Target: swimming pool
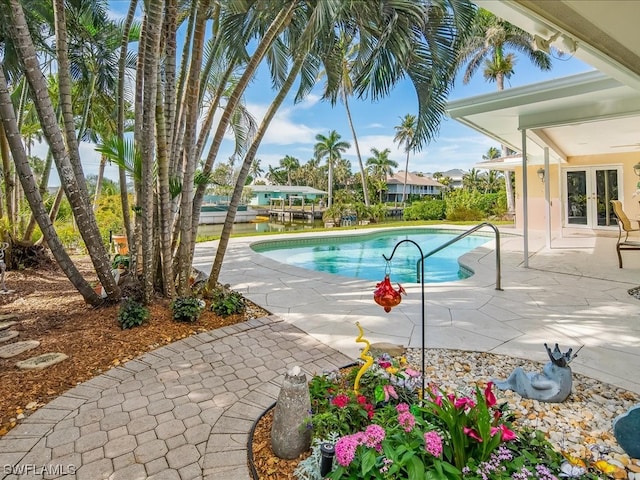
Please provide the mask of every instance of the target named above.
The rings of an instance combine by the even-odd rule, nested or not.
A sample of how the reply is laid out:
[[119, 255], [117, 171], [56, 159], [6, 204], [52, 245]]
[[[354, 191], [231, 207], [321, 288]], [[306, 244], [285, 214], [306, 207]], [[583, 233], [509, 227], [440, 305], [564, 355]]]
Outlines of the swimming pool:
[[[459, 235], [460, 231], [433, 229], [414, 229], [395, 229], [364, 234], [326, 237], [300, 238], [288, 240], [263, 241], [252, 244], [251, 248], [255, 251], [279, 262], [311, 270], [341, 275], [354, 278], [381, 281], [385, 275], [386, 263], [382, 255], [390, 256], [395, 245], [401, 240], [408, 239], [415, 241], [422, 249], [425, 254]], [[425, 282], [432, 283], [454, 281], [471, 276], [474, 273], [460, 266], [457, 259], [461, 256], [492, 239], [486, 235], [469, 235], [427, 259], [425, 263]], [[407, 242], [399, 246], [390, 264], [391, 280], [395, 282], [413, 283], [417, 282], [416, 265], [420, 255], [416, 246]]]

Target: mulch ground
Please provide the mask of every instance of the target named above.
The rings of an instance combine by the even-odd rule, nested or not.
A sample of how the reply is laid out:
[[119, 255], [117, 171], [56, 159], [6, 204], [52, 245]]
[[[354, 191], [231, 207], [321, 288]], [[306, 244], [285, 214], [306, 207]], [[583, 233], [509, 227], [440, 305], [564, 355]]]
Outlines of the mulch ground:
[[[144, 326], [122, 331], [117, 322], [119, 306], [96, 308], [87, 305], [62, 272], [55, 266], [35, 270], [9, 271], [6, 275], [6, 285], [13, 293], [0, 295], [0, 314], [17, 314], [17, 325], [10, 328], [19, 332], [19, 336], [0, 345], [35, 339], [41, 343], [37, 348], [8, 359], [0, 359], [0, 435], [4, 435], [23, 418], [72, 387], [142, 354], [191, 335], [244, 321], [248, 315], [254, 316], [262, 310], [251, 304], [247, 314], [221, 317], [206, 309], [196, 323], [182, 323], [172, 320], [168, 300], [159, 298], [150, 308], [150, 319]], [[18, 361], [49, 352], [65, 353], [70, 358], [43, 370], [20, 370], [15, 366]], [[89, 282], [96, 279], [87, 257], [73, 259]]]

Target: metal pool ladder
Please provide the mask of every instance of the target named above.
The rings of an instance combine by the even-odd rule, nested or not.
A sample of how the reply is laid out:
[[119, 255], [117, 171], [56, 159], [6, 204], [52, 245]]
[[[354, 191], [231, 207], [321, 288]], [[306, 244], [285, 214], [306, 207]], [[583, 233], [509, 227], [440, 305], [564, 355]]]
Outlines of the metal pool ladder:
[[495, 290], [502, 290], [501, 285], [501, 267], [500, 244], [500, 233], [496, 226], [487, 222], [483, 222], [466, 231], [454, 238], [448, 241], [431, 251], [425, 254], [422, 258], [418, 259], [416, 265], [417, 277], [419, 281], [423, 281], [420, 277], [420, 262], [424, 262], [424, 260], [465, 237], [479, 230], [484, 227], [488, 227], [492, 228], [495, 234], [495, 239], [496, 245], [495, 249], [496, 255], [496, 283]]

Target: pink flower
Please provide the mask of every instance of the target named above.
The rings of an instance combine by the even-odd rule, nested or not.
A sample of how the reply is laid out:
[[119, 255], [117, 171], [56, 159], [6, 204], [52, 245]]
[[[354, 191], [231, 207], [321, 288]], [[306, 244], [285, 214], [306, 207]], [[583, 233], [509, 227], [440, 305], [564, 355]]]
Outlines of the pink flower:
[[420, 376], [420, 372], [412, 369], [410, 368], [406, 368], [405, 371], [405, 373], [411, 377], [416, 377]]
[[405, 403], [401, 403], [395, 406], [397, 412], [400, 413], [408, 412], [410, 409], [409, 405]]
[[471, 399], [467, 397], [463, 397], [456, 400], [455, 401], [454, 405], [456, 409], [471, 408], [475, 407], [475, 402]]
[[341, 466], [346, 467], [350, 465], [354, 458], [356, 450], [359, 444], [358, 440], [352, 435], [348, 435], [343, 437], [342, 437], [336, 442], [335, 449], [336, 460]]
[[481, 443], [483, 439], [479, 436], [478, 432], [473, 429], [469, 427], [463, 427], [463, 432], [468, 436], [472, 438]]
[[348, 396], [344, 394], [340, 394], [333, 398], [332, 403], [333, 404], [340, 408], [342, 408], [346, 407], [350, 400]]
[[384, 439], [386, 434], [384, 428], [380, 426], [375, 424], [370, 424], [366, 429], [364, 433], [365, 438], [363, 443], [368, 447], [373, 448], [377, 448]]
[[443, 398], [441, 395], [437, 395], [433, 401], [438, 407], [442, 407], [443, 402]]
[[380, 360], [379, 359], [378, 364], [381, 368], [385, 369], [392, 366], [391, 362], [384, 360]]
[[399, 425], [403, 427], [406, 433], [411, 431], [415, 425], [415, 419], [413, 415], [409, 412], [403, 412], [398, 415], [398, 421]]
[[431, 431], [424, 434], [425, 445], [425, 449], [427, 452], [435, 457], [440, 457], [443, 449], [442, 444], [442, 439], [439, 434], [435, 431]]
[[508, 441], [515, 440], [517, 437], [515, 433], [503, 424], [500, 424], [498, 428], [501, 432], [501, 441], [505, 442]]
[[493, 382], [489, 381], [485, 389], [485, 393], [486, 403], [488, 407], [491, 407], [496, 404], [497, 401], [495, 396], [492, 390], [493, 384]]
[[398, 396], [393, 386], [391, 385], [385, 385], [383, 386], [384, 396], [385, 402], [388, 402], [390, 397], [391, 397], [397, 400]]

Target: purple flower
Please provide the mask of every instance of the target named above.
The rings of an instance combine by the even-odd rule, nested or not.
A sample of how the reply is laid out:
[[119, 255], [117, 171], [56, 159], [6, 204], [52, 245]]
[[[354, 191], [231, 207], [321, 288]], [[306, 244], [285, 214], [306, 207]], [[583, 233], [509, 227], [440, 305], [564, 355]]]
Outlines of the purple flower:
[[410, 410], [410, 406], [408, 404], [404, 403], [400, 403], [395, 407], [397, 412], [400, 413], [408, 412]]
[[443, 448], [442, 443], [442, 439], [439, 434], [435, 431], [429, 431], [424, 434], [425, 445], [425, 449], [427, 452], [435, 457], [440, 457], [442, 453]]

